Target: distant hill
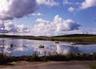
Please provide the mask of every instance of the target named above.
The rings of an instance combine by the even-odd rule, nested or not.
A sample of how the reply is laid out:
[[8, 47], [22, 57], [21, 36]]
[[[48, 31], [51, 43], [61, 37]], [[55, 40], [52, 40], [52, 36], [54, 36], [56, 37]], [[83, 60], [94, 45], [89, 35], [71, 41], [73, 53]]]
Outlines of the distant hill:
[[83, 36], [81, 37], [92, 36], [96, 36], [96, 34], [67, 34], [69, 35], [64, 35], [52, 36], [55, 37], [80, 37]]
[[52, 36], [33, 36], [29, 35], [31, 36], [27, 35], [0, 35], [0, 38], [5, 38], [18, 39], [24, 39], [37, 40], [43, 40], [54, 41], [58, 41], [71, 42], [77, 42], [90, 43], [96, 43], [96, 35], [92, 34], [72, 34], [68, 35], [64, 35]]

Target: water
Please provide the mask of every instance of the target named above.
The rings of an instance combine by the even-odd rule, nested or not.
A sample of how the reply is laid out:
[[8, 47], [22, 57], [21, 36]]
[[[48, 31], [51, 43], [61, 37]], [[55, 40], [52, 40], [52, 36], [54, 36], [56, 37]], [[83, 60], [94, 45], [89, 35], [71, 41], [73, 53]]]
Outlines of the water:
[[72, 43], [65, 42], [61, 42], [47, 41], [32, 40], [22, 39], [12, 39], [4, 38], [0, 38], [0, 50], [1, 54], [2, 52], [9, 56], [24, 56], [33, 55], [34, 53], [38, 53], [39, 56], [48, 55], [55, 55], [56, 53], [61, 54], [68, 54], [69, 52], [78, 53], [76, 52], [83, 53], [87, 53], [88, 54], [96, 52], [96, 44], [85, 45], [75, 44], [75, 45]]

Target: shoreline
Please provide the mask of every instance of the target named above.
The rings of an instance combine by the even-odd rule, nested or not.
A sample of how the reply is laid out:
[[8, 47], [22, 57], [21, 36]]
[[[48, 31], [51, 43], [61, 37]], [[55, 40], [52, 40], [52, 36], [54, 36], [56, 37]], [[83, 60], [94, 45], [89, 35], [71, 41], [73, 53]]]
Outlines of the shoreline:
[[96, 43], [96, 35], [80, 34], [69, 35], [59, 36], [49, 36], [51, 37], [47, 36], [34, 36], [20, 35], [9, 35], [3, 34], [5, 35], [0, 35], [0, 38], [4, 38], [15, 39], [23, 39], [34, 40], [47, 41], [56, 41], [60, 42], [58, 41], [65, 42], [71, 42], [85, 44], [90, 44], [88, 43], [92, 44]]
[[[57, 69], [76, 69], [79, 67], [79, 69], [90, 69], [90, 64], [95, 64], [96, 62], [96, 61], [61, 61], [57, 62], [55, 61], [43, 62], [28, 62], [24, 61], [20, 61], [15, 63], [14, 61], [12, 65], [0, 65], [0, 69], [17, 69], [15, 68], [22, 69], [40, 69], [38, 68], [43, 69], [53, 69], [53, 67]], [[70, 68], [70, 67], [71, 67], [72, 68]]]

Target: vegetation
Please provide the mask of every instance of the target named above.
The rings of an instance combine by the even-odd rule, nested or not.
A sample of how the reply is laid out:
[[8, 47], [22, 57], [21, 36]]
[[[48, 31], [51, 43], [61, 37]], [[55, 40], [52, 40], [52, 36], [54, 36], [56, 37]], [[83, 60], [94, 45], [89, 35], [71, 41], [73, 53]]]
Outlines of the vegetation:
[[96, 69], [96, 63], [91, 63], [93, 64], [89, 64], [90, 69]]
[[[3, 55], [0, 55], [0, 64], [7, 64], [12, 62], [23, 61], [27, 61], [31, 62], [38, 61], [45, 61], [43, 62], [48, 61], [67, 61], [76, 60], [80, 61], [84, 60], [82, 61], [89, 60], [96, 60], [96, 53], [91, 54], [93, 55], [86, 54], [82, 54], [76, 53], [78, 54], [71, 54], [66, 56], [64, 55], [54, 55], [46, 56], [42, 56], [40, 57], [35, 54], [31, 56], [24, 56], [18, 57], [12, 56], [14, 57], [11, 56], [9, 57], [5, 55], [1, 56]], [[95, 65], [92, 65], [93, 68]]]
[[12, 61], [8, 60], [11, 58], [3, 54], [0, 54], [0, 64], [6, 64]]
[[71, 42], [75, 42], [80, 43], [78, 42], [87, 43], [95, 43], [96, 41], [96, 35], [83, 34], [74, 34], [72, 35], [68, 35], [56, 36], [52, 37], [52, 40], [63, 41]]

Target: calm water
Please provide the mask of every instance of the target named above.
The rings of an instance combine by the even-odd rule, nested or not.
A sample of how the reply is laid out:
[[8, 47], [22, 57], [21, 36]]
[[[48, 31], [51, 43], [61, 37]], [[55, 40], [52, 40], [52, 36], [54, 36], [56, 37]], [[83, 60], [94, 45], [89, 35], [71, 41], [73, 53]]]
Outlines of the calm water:
[[[31, 55], [37, 52], [38, 53], [42, 55], [44, 55], [44, 52], [46, 52], [48, 56], [49, 53], [54, 55], [56, 52], [63, 54], [62, 53], [64, 54], [68, 52], [69, 51], [73, 51], [71, 52], [75, 51], [74, 52], [89, 53], [88, 54], [96, 52], [96, 44], [84, 45], [79, 45], [81, 44], [75, 45], [72, 44], [74, 43], [62, 42], [58, 42], [58, 43], [51, 41], [45, 41], [33, 40], [19, 39], [14, 39], [0, 38], [0, 52], [4, 51], [2, 52], [4, 53], [11, 56], [18, 56], [27, 55]], [[44, 48], [40, 48], [40, 46], [44, 46]]]

